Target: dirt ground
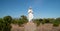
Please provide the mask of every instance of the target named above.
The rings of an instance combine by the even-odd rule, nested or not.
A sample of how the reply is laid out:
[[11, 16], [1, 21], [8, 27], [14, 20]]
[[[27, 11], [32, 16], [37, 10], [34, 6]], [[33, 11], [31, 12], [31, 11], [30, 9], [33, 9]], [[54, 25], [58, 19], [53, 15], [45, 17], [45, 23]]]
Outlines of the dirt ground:
[[60, 24], [59, 27], [53, 27], [53, 24], [48, 24], [50, 23], [46, 24], [39, 24], [41, 25], [37, 27], [37, 30], [40, 31], [60, 31]]
[[[39, 24], [41, 25], [37, 27], [37, 31], [60, 31], [60, 24], [59, 27], [55, 27], [51, 26], [54, 24]], [[24, 31], [24, 27], [20, 27], [16, 24], [12, 24], [12, 28], [11, 31]], [[33, 27], [32, 26], [32, 28], [33, 28]]]
[[20, 26], [16, 24], [12, 24], [12, 28], [11, 31], [24, 31], [24, 27], [20, 27]]

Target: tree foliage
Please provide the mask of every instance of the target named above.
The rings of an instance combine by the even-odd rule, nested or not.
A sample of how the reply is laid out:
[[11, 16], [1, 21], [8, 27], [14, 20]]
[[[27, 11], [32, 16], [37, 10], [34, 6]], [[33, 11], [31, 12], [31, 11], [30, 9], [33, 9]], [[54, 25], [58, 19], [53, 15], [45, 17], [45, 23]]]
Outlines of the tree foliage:
[[12, 21], [12, 24], [18, 24], [19, 20], [19, 19], [14, 18]]
[[33, 19], [33, 21], [38, 27], [40, 24], [40, 20], [38, 19]]
[[[11, 31], [11, 24], [18, 24], [20, 26], [27, 23], [28, 21], [27, 17], [24, 15], [23, 15], [19, 18], [17, 18], [15, 19], [10, 16], [6, 16], [2, 18], [0, 18], [0, 31]], [[60, 22], [60, 18], [55, 18], [57, 19], [51, 18], [49, 18], [45, 19], [47, 18], [41, 19], [42, 18], [38, 19], [33, 19], [33, 22], [37, 24], [37, 26], [39, 26], [41, 22], [43, 24], [48, 23], [52, 23], [53, 25], [53, 26], [57, 27], [55, 26], [59, 26]]]
[[60, 18], [56, 18], [53, 22], [53, 26], [55, 27], [59, 26], [60, 22]]
[[45, 23], [49, 23], [54, 24], [52, 25], [56, 27], [59, 26], [60, 22], [60, 18], [55, 18], [57, 19], [51, 18], [46, 18], [48, 19], [44, 18], [45, 19], [34, 19], [34, 21], [39, 27], [40, 23], [45, 24]]
[[26, 16], [22, 15], [19, 19], [18, 23], [21, 27], [21, 25], [28, 22], [28, 20]]
[[6, 16], [3, 18], [4, 24], [3, 23], [4, 27], [3, 25], [3, 31], [11, 31], [11, 25], [12, 17], [10, 16]]
[[0, 18], [0, 31], [4, 31], [3, 30], [4, 23], [2, 18]]

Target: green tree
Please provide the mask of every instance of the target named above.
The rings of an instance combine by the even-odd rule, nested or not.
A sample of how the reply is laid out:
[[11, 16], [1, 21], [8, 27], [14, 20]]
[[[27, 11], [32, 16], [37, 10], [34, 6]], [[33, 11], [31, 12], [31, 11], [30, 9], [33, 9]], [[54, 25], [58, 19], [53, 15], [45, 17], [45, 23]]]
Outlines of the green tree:
[[44, 21], [42, 20], [44, 19], [39, 19], [40, 22]]
[[41, 21], [38, 19], [33, 19], [33, 22], [36, 23], [37, 26], [39, 26]]
[[58, 18], [55, 19], [60, 23], [60, 17]]
[[50, 23], [50, 20], [48, 19], [43, 19], [42, 24], [46, 23]]
[[22, 15], [20, 19], [23, 20], [24, 23], [27, 23], [28, 21], [27, 17], [23, 15]]
[[23, 24], [27, 23], [28, 21], [27, 17], [23, 15], [19, 18], [18, 24], [21, 26]]
[[58, 19], [56, 18], [53, 22], [53, 26], [55, 27], [59, 26], [60, 20], [59, 22], [60, 19]]
[[4, 23], [2, 18], [0, 18], [0, 31], [4, 31], [3, 30]]
[[12, 19], [12, 24], [18, 24], [19, 20], [20, 19]]
[[2, 19], [4, 20], [4, 25], [5, 23], [3, 30], [4, 31], [11, 31], [11, 27], [12, 17], [10, 16], [6, 16]]
[[54, 23], [52, 22], [56, 19], [52, 18], [48, 18], [49, 22], [50, 23]]

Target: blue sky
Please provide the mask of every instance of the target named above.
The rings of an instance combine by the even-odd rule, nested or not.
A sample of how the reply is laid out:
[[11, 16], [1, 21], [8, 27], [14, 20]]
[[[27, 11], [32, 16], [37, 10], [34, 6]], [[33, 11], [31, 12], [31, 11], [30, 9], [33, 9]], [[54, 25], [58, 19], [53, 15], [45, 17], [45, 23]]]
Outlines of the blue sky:
[[34, 18], [55, 18], [60, 17], [60, 0], [0, 0], [0, 18], [8, 15], [12, 16], [14, 18], [18, 18], [22, 15], [24, 15], [28, 16], [28, 10], [30, 6], [32, 7], [34, 15]]

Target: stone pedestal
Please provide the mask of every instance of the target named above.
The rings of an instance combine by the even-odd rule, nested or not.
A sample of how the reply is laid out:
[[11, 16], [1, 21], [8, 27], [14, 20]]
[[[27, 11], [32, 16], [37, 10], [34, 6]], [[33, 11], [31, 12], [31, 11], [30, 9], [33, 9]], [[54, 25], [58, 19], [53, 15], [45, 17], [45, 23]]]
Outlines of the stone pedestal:
[[37, 26], [36, 28], [36, 26], [37, 25], [32, 22], [28, 22], [24, 27], [24, 30], [27, 31], [36, 31]]

